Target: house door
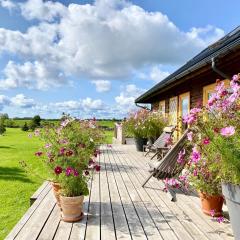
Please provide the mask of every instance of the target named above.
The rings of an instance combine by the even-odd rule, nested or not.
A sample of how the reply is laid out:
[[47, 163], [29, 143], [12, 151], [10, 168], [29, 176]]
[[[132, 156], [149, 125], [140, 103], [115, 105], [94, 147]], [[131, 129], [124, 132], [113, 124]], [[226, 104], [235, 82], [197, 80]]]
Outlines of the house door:
[[179, 137], [187, 128], [187, 124], [183, 123], [183, 117], [185, 117], [188, 113], [189, 115], [190, 107], [190, 93], [189, 92], [179, 95], [179, 107], [178, 105], [179, 111], [178, 109], [179, 116], [179, 127], [178, 125], [179, 131]]

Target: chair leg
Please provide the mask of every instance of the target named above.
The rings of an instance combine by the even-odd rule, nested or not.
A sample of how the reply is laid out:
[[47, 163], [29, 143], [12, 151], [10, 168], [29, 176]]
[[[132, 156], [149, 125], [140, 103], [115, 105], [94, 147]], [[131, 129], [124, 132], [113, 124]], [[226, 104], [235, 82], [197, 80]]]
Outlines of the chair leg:
[[151, 158], [151, 161], [157, 154], [158, 156], [158, 152], [156, 152]]
[[155, 172], [154, 170], [151, 174], [142, 185], [143, 188], [146, 184], [154, 174]]

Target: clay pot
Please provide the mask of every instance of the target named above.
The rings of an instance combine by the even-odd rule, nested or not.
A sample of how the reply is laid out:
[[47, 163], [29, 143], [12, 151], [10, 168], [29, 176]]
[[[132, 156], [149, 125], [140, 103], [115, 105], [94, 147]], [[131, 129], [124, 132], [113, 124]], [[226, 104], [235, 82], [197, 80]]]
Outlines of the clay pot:
[[214, 215], [215, 217], [222, 216], [222, 208], [224, 200], [223, 196], [221, 195], [216, 195], [212, 196], [205, 193], [199, 192], [200, 200], [201, 200], [202, 210], [206, 215], [210, 215], [211, 217], [211, 210], [214, 210]]
[[83, 214], [82, 210], [83, 208], [83, 204], [84, 196], [68, 197], [67, 197], [60, 195], [60, 201], [62, 210], [61, 215], [62, 215], [61, 219], [66, 222], [76, 222], [82, 219], [84, 215]]
[[51, 182], [54, 195], [56, 199], [57, 204], [60, 208], [61, 210], [60, 197], [60, 191], [61, 187], [59, 183], [55, 182]]

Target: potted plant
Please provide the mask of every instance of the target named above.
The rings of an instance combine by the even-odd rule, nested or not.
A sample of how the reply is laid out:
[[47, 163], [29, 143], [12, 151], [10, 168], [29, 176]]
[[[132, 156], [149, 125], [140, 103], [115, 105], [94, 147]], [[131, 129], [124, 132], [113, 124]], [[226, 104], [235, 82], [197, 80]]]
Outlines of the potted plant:
[[123, 122], [123, 127], [125, 135], [132, 136], [134, 136], [135, 141], [137, 150], [139, 151], [143, 151], [143, 145], [147, 144], [147, 140], [150, 138], [154, 140], [153, 141], [161, 134], [164, 127], [167, 123], [166, 119], [160, 114], [156, 112], [152, 112], [145, 109], [141, 109], [134, 113], [131, 113], [124, 123]]
[[148, 114], [149, 111], [145, 109], [141, 109], [134, 113], [131, 113], [124, 123], [123, 126], [124, 131], [125, 135], [129, 135], [134, 137], [136, 148], [139, 151], [143, 151], [143, 144], [144, 146], [147, 142], [147, 133], [145, 125], [145, 122], [147, 118]]
[[195, 127], [195, 135], [202, 135], [206, 142], [201, 149], [201, 153], [210, 161], [207, 163], [210, 170], [217, 171], [217, 176], [222, 182], [222, 191], [226, 201], [230, 215], [230, 219], [235, 237], [236, 239], [240, 239], [240, 229], [239, 225], [240, 215], [240, 110], [240, 93], [239, 76], [235, 75], [231, 81], [229, 86], [225, 86], [223, 81], [217, 81], [217, 85], [215, 91], [210, 98], [206, 107], [198, 112], [197, 114], [193, 113], [186, 117], [186, 122]]
[[95, 121], [81, 121], [70, 117], [66, 117], [61, 121], [60, 125], [47, 124], [44, 128], [35, 130], [35, 135], [40, 137], [44, 145], [35, 155], [42, 160], [46, 168], [48, 174], [48, 178], [52, 183], [54, 194], [59, 205], [62, 211], [62, 219], [65, 221], [72, 222], [80, 220], [82, 217], [82, 212], [83, 196], [88, 195], [88, 186], [87, 184], [92, 171], [91, 170], [99, 171], [100, 167], [95, 163], [94, 158], [99, 154], [98, 145], [101, 141], [102, 137], [101, 131], [98, 129]]

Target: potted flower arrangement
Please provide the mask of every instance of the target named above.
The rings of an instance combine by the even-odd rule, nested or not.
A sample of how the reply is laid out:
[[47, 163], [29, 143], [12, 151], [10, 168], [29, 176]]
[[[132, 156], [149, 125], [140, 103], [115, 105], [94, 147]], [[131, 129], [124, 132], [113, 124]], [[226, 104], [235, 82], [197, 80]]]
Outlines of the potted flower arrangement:
[[49, 178], [52, 183], [54, 194], [58, 204], [61, 209], [62, 220], [69, 222], [74, 222], [79, 220], [83, 217], [82, 210], [83, 200], [84, 196], [88, 195], [88, 181], [93, 170], [99, 171], [100, 167], [93, 159], [100, 153], [96, 146], [101, 142], [102, 136], [100, 131], [96, 126], [95, 121], [80, 121], [67, 116], [60, 124], [60, 126], [47, 125], [42, 129], [35, 131], [35, 135], [39, 136], [45, 144], [35, 155], [41, 159], [44, 163], [48, 172]]
[[[214, 93], [209, 100], [206, 108], [197, 111], [197, 113], [192, 112], [186, 117], [185, 121], [191, 125], [196, 130], [192, 134], [195, 139], [198, 135], [203, 143], [198, 150], [198, 154], [205, 159], [204, 163], [209, 171], [215, 182], [219, 185], [219, 178], [222, 182], [222, 191], [227, 203], [234, 234], [236, 239], [240, 239], [240, 229], [239, 225], [240, 215], [240, 110], [240, 87], [239, 76], [235, 75], [231, 81], [229, 86], [225, 86], [223, 81], [217, 81], [217, 85]], [[197, 154], [193, 152], [192, 154]]]
[[148, 138], [152, 138], [154, 139], [158, 137], [162, 132], [163, 128], [166, 126], [167, 122], [165, 118], [160, 114], [156, 112], [152, 112], [145, 109], [141, 109], [134, 113], [131, 113], [124, 123], [123, 124], [124, 133], [129, 136], [134, 136], [137, 150], [139, 151], [143, 151], [143, 147], [147, 142]]

